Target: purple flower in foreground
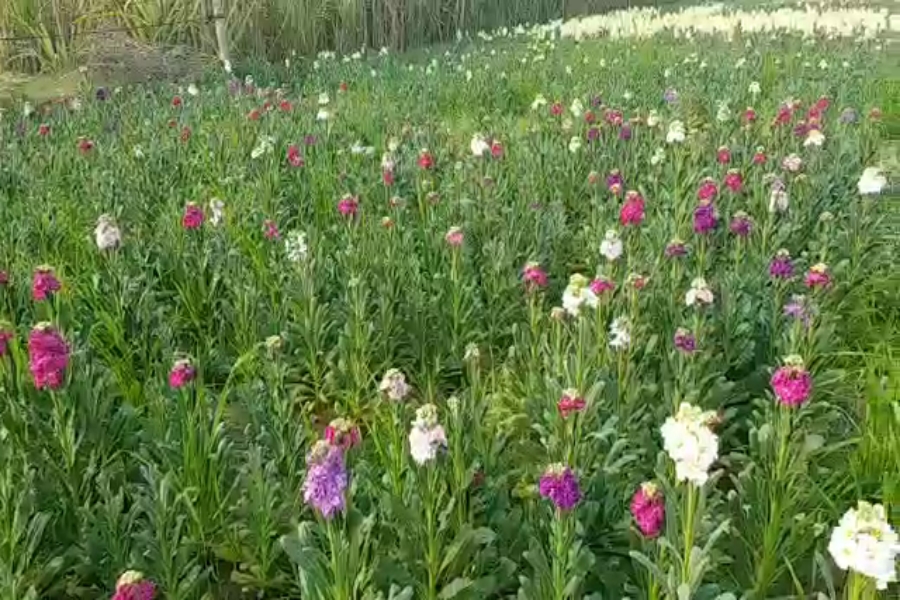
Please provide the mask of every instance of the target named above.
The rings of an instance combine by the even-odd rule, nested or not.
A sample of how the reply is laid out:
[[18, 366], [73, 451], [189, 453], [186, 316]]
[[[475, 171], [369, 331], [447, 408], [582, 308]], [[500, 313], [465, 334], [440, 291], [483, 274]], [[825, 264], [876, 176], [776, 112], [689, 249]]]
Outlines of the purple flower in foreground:
[[313, 447], [307, 459], [307, 472], [303, 487], [304, 501], [321, 514], [324, 519], [329, 520], [345, 510], [345, 495], [348, 485], [349, 478], [346, 468], [343, 450], [339, 447], [332, 446], [326, 441], [320, 440]]
[[674, 344], [677, 349], [685, 354], [692, 354], [696, 349], [696, 338], [689, 330], [682, 328], [678, 328], [674, 336]]
[[784, 249], [780, 249], [773, 258], [770, 263], [769, 270], [770, 277], [774, 279], [789, 279], [793, 276], [794, 271], [789, 252]]
[[550, 499], [559, 511], [568, 511], [573, 509], [579, 502], [581, 498], [581, 491], [576, 477], [570, 468], [560, 464], [549, 466], [542, 476], [539, 483], [539, 492], [541, 496]]

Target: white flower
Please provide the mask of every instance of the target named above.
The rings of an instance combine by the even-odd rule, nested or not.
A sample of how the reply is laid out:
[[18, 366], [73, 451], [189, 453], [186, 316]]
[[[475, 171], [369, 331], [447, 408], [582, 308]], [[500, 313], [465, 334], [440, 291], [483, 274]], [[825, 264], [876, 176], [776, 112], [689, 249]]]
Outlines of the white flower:
[[467, 82], [470, 82], [473, 78], [473, 74], [471, 70], [466, 70], [465, 77]]
[[583, 115], [584, 111], [583, 102], [582, 104], [581, 100], [576, 98], [572, 103], [570, 107], [570, 111], [575, 118], [579, 118]]
[[596, 308], [598, 305], [598, 299], [589, 286], [588, 280], [583, 275], [575, 274], [570, 277], [569, 285], [564, 291], [562, 298], [562, 304], [564, 309], [571, 315], [575, 317], [579, 316], [582, 306], [586, 306], [590, 308]]
[[121, 233], [115, 222], [109, 214], [104, 214], [99, 217], [94, 233], [97, 247], [102, 251], [118, 248], [121, 242]]
[[27, 118], [34, 114], [35, 110], [32, 104], [26, 101], [23, 105], [23, 117]]
[[623, 93], [623, 99], [627, 101], [631, 100], [633, 97], [633, 93], [627, 90]]
[[316, 120], [319, 121], [326, 121], [330, 119], [332, 114], [328, 111], [324, 109], [320, 109], [317, 113]]
[[384, 46], [383, 45], [379, 51], [379, 55], [382, 56], [387, 56], [389, 53], [389, 51], [387, 47]]
[[479, 157], [483, 157], [485, 153], [490, 152], [490, 146], [481, 133], [476, 133], [473, 137], [470, 143], [470, 148], [473, 156]]
[[379, 386], [379, 390], [386, 395], [390, 400], [397, 401], [403, 400], [409, 392], [410, 388], [406, 381], [405, 376], [399, 369], [392, 368], [385, 373]]
[[374, 147], [365, 145], [360, 141], [356, 141], [351, 147], [351, 154], [356, 155], [365, 155], [369, 156], [373, 154], [375, 150]]
[[787, 192], [782, 183], [781, 185], [773, 185], [770, 193], [769, 206], [769, 213], [782, 212], [786, 212], [789, 207], [789, 197]]
[[698, 277], [693, 280], [690, 288], [685, 296], [685, 302], [687, 306], [694, 306], [695, 304], [710, 305], [714, 302], [714, 296], [707, 283], [704, 278]]
[[659, 164], [663, 161], [665, 157], [665, 153], [663, 147], [658, 147], [655, 151], [653, 155], [651, 156], [650, 161], [651, 165], [655, 166]]
[[801, 157], [795, 153], [792, 153], [784, 158], [781, 164], [784, 169], [790, 172], [798, 172], [802, 168], [803, 162]]
[[718, 455], [718, 437], [709, 429], [709, 424], [715, 417], [714, 413], [703, 411], [687, 403], [682, 403], [676, 415], [667, 419], [661, 428], [665, 451], [676, 465], [676, 478], [680, 481], [688, 481], [701, 487], [708, 479], [708, 471]]
[[230, 61], [228, 60], [224, 60], [223, 63], [223, 67], [225, 72], [229, 74], [233, 73], [232, 72], [232, 65]]
[[659, 124], [660, 120], [658, 112], [655, 110], [651, 110], [647, 116], [646, 123], [648, 127], [655, 127]]
[[750, 94], [755, 96], [761, 93], [761, 86], [759, 82], [753, 80], [748, 87], [748, 91]]
[[531, 110], [536, 110], [542, 107], [547, 105], [547, 100], [542, 94], [538, 94], [535, 98], [531, 105]]
[[809, 130], [803, 144], [804, 147], [808, 147], [813, 146], [820, 147], [824, 144], [825, 138], [824, 134], [817, 128], [814, 128]]
[[273, 153], [275, 139], [270, 136], [260, 136], [258, 144], [251, 152], [251, 156], [253, 159], [257, 159], [266, 154]]
[[447, 448], [447, 442], [445, 430], [438, 422], [436, 406], [427, 404], [416, 410], [416, 418], [412, 423], [412, 427], [409, 434], [410, 453], [414, 461], [419, 465], [423, 465], [436, 459], [438, 453]]
[[223, 201], [217, 198], [213, 198], [209, 201], [210, 223], [214, 226], [218, 226], [224, 221], [224, 209], [225, 205]]
[[669, 125], [666, 140], [668, 144], [681, 143], [685, 141], [686, 136], [684, 123], [679, 120], [673, 120]]
[[623, 243], [615, 230], [609, 229], [606, 233], [604, 238], [600, 245], [600, 253], [609, 261], [615, 261], [622, 255], [624, 250]]
[[821, 70], [826, 70], [828, 67], [829, 66], [827, 62], [823, 58], [819, 63], [818, 65]]
[[880, 169], [876, 167], [868, 167], [864, 169], [857, 185], [858, 190], [861, 195], [878, 195], [887, 184], [886, 177], [882, 174]]
[[730, 110], [727, 102], [723, 101], [720, 101], [718, 107], [716, 118], [718, 122], [727, 122], [730, 118]]
[[833, 531], [829, 542], [828, 549], [838, 567], [843, 570], [849, 569], [870, 578], [874, 579], [878, 590], [887, 589], [888, 584], [897, 581], [896, 563], [900, 550], [900, 540], [897, 533], [888, 522], [883, 505], [859, 501], [856, 509], [851, 508], [843, 516], [838, 525]]
[[569, 151], [574, 154], [580, 151], [582, 147], [582, 139], [578, 136], [573, 136], [570, 140], [568, 146]]
[[140, 145], [135, 145], [132, 150], [132, 154], [136, 159], [140, 159], [144, 158], [145, 155]]
[[609, 332], [610, 336], [609, 346], [615, 350], [620, 350], [627, 349], [631, 343], [631, 324], [627, 317], [618, 317], [612, 321]]
[[192, 83], [188, 86], [187, 90], [188, 94], [192, 96], [196, 96], [199, 94], [199, 90], [197, 86]]
[[300, 263], [305, 261], [308, 255], [308, 248], [306, 234], [298, 229], [287, 233], [284, 240], [285, 250], [288, 260], [294, 263]]
[[741, 69], [746, 63], [746, 58], [742, 57], [736, 61], [736, 62], [734, 66], [735, 69]]
[[330, 98], [328, 94], [329, 93], [323, 92], [319, 94], [318, 101], [319, 106], [324, 106], [329, 104], [330, 102]]

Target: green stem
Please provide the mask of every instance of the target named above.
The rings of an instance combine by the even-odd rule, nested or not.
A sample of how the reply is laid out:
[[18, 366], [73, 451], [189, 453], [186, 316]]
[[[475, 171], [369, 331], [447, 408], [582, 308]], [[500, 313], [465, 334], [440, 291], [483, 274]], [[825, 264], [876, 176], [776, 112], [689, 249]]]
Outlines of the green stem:
[[326, 527], [329, 541], [330, 561], [334, 586], [334, 600], [349, 600], [350, 596], [347, 579], [345, 576], [342, 561], [344, 554], [341, 545], [341, 534], [334, 520], [329, 520]]
[[437, 599], [437, 592], [440, 566], [439, 545], [437, 527], [437, 513], [435, 487], [436, 473], [436, 467], [427, 466], [427, 482], [425, 498], [426, 536], [426, 564], [428, 576], [428, 582], [427, 599], [432, 600]]
[[682, 566], [682, 575], [681, 580], [682, 584], [691, 585], [691, 558], [694, 542], [695, 517], [697, 498], [697, 488], [693, 484], [687, 483], [687, 495], [685, 503], [684, 528], [684, 552]]
[[568, 535], [567, 528], [567, 515], [560, 510], [557, 510], [554, 525], [553, 537], [554, 553], [552, 568], [553, 574], [553, 596], [554, 600], [565, 600], [566, 575]]

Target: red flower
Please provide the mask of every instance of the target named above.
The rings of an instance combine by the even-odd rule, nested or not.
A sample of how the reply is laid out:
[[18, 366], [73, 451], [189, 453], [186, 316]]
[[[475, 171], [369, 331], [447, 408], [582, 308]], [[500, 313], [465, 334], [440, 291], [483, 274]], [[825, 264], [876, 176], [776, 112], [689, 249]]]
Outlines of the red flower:
[[741, 191], [743, 184], [743, 179], [741, 173], [735, 169], [730, 169], [727, 173], [724, 180], [725, 185], [732, 193], [738, 193]]
[[715, 198], [718, 192], [717, 184], [711, 178], [706, 178], [701, 184], [698, 190], [697, 195], [698, 199], [704, 202], [708, 202]]
[[504, 154], [504, 149], [500, 141], [494, 140], [491, 143], [491, 149], [490, 147], [492, 157], [496, 159], [502, 158]]
[[645, 202], [641, 195], [635, 191], [630, 191], [626, 193], [625, 201], [620, 212], [620, 220], [623, 226], [632, 225], [640, 225], [645, 217]]
[[176, 108], [181, 107], [183, 102], [181, 97], [177, 95], [175, 96], [174, 96], [171, 102], [172, 107]]
[[562, 115], [564, 111], [563, 105], [559, 102], [554, 102], [550, 108], [550, 114], [557, 117]]
[[176, 119], [169, 119], [167, 123], [168, 128], [173, 129], [177, 126], [177, 122]]
[[296, 144], [292, 144], [288, 146], [287, 155], [287, 160], [290, 165], [294, 167], [300, 167], [304, 166], [305, 162], [299, 148]]
[[41, 123], [38, 128], [38, 132], [40, 136], [45, 137], [49, 135], [51, 129], [49, 124], [47, 123]]
[[431, 170], [434, 166], [434, 158], [427, 150], [423, 150], [420, 154], [417, 162], [419, 167], [424, 170]]
[[754, 108], [748, 106], [745, 110], [743, 117], [747, 123], [754, 123], [757, 119], [757, 114]]
[[202, 226], [205, 218], [203, 211], [199, 206], [192, 202], [190, 202], [186, 205], [182, 220], [182, 225], [185, 230], [195, 230]]
[[579, 395], [577, 391], [573, 389], [569, 389], [564, 391], [562, 396], [557, 403], [557, 407], [560, 414], [563, 418], [567, 418], [570, 414], [583, 411], [586, 406], [586, 401], [581, 397]]
[[731, 160], [731, 154], [729, 148], [725, 146], [721, 146], [717, 151], [717, 162], [720, 164], [728, 164]]
[[264, 235], [268, 240], [276, 240], [280, 238], [280, 233], [276, 223], [272, 219], [268, 219], [264, 221], [263, 227]]
[[348, 91], [348, 84], [345, 82], [341, 82], [339, 85], [339, 91], [343, 93]]
[[253, 121], [258, 121], [261, 115], [261, 111], [257, 108], [252, 108], [247, 115], [247, 119]]
[[586, 123], [591, 124], [595, 122], [596, 120], [596, 114], [589, 110], [584, 113], [584, 119]]
[[753, 164], [758, 165], [764, 164], [767, 159], [763, 149], [759, 147], [754, 154], [752, 160]]
[[393, 185], [395, 181], [395, 176], [393, 171], [385, 169], [382, 173], [382, 178], [384, 185], [389, 187]]
[[78, 141], [78, 147], [79, 151], [83, 154], [88, 154], [93, 150], [94, 146], [93, 141], [85, 137], [81, 137]]
[[774, 120], [774, 125], [784, 125], [789, 124], [793, 116], [793, 107], [784, 103], [782, 106], [780, 106], [777, 114]]
[[291, 103], [287, 100], [281, 100], [279, 104], [279, 106], [280, 110], [284, 112], [288, 112], [292, 111], [293, 107]]
[[189, 126], [184, 126], [180, 133], [180, 140], [185, 143], [189, 141], [191, 137], [192, 132]]

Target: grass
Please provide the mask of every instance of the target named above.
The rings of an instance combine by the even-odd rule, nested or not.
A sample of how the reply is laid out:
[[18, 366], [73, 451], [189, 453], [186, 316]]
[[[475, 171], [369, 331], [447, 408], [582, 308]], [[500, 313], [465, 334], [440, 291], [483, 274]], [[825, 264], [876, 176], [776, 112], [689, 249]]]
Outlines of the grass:
[[[864, 167], [889, 163], [894, 84], [878, 75], [889, 61], [873, 42], [821, 40], [814, 44], [786, 35], [749, 44], [715, 39], [569, 42], [523, 37], [422, 49], [406, 55], [238, 66], [249, 87], [210, 72], [194, 95], [172, 83], [84, 93], [81, 111], [56, 108], [21, 119], [18, 105], [0, 120], [0, 267], [9, 278], [0, 290], [0, 330], [12, 333], [0, 363], [0, 598], [95, 598], [111, 595], [121, 572], [139, 569], [164, 598], [665, 598], [687, 593], [696, 598], [840, 597], [846, 581], [826, 552], [830, 531], [848, 508], [865, 499], [897, 511], [897, 368], [896, 204], [889, 196], [861, 199], [855, 187]], [[683, 401], [717, 413], [718, 457], [702, 487], [677, 480], [659, 430]], [[302, 491], [325, 451], [351, 473], [342, 511], [330, 519]], [[36, 386], [34, 327], [50, 322], [71, 350], [57, 389]], [[815, 384], [809, 401], [791, 411], [778, 405], [768, 380], [789, 354], [801, 354]], [[616, 290], [576, 318], [554, 312], [574, 273], [610, 279]], [[628, 511], [631, 496], [648, 479], [660, 488], [667, 512], [658, 538], [643, 538]], [[582, 490], [574, 510], [557, 510], [538, 491], [538, 481], [560, 470], [568, 466]], [[646, 201], [643, 222], [625, 227], [619, 222], [625, 194], [607, 190], [606, 177], [615, 168]], [[718, 228], [702, 236], [692, 227], [698, 189], [707, 176], [717, 182]], [[823, 147], [806, 147], [791, 129], [823, 95], [831, 104], [822, 115]], [[818, 309], [809, 329], [783, 316], [783, 303], [800, 292]], [[104, 213], [122, 230], [118, 250], [98, 250], [92, 232]], [[792, 252], [797, 276], [789, 282], [771, 281], [767, 266], [780, 247]], [[391, 367], [403, 372], [411, 391], [402, 403], [388, 400], [379, 383]], [[50, 265], [62, 288], [45, 300], [34, 299], [32, 278], [41, 265]], [[685, 293], [702, 275], [716, 298], [706, 309], [685, 306]], [[321, 439], [352, 439], [336, 417], [352, 420], [362, 442], [343, 451], [323, 450]], [[610, 348], [610, 325], [621, 316], [631, 320], [631, 344], [621, 351]], [[412, 427], [436, 433], [435, 418], [445, 430], [446, 449], [413, 445]], [[791, 197], [786, 214], [769, 212], [772, 177], [782, 178]], [[827, 289], [807, 290], [802, 277], [821, 260], [834, 282]], [[620, 232], [625, 254], [614, 263], [599, 254], [607, 229]], [[549, 276], [546, 289], [525, 287], [522, 267], [535, 260]], [[672, 344], [678, 327], [695, 334], [699, 351], [684, 356]], [[471, 156], [476, 132], [498, 142], [496, 158]], [[728, 230], [739, 210], [750, 214], [753, 233], [742, 239]], [[801, 101], [788, 126], [771, 125], [787, 97]], [[684, 144], [666, 143], [668, 128], [677, 119], [688, 129]], [[687, 242], [688, 256], [672, 260], [663, 253], [674, 237]], [[583, 398], [583, 409], [560, 413], [557, 403], [565, 395]], [[185, 228], [190, 202], [205, 213], [202, 226]], [[732, 167], [744, 176], [739, 193], [723, 185]], [[791, 152], [803, 157], [799, 174], [780, 166]], [[357, 216], [341, 215], [338, 202], [358, 198]], [[595, 115], [598, 140], [589, 143], [586, 110]], [[223, 221], [215, 225], [211, 199], [224, 202]], [[748, 104], [759, 113], [755, 125], [741, 124]], [[627, 140], [615, 111], [634, 120]], [[384, 153], [389, 153], [393, 184], [384, 184]], [[858, 111], [858, 123], [841, 122], [845, 107]], [[770, 159], [762, 166], [751, 161], [759, 145]], [[463, 232], [459, 247], [445, 237], [454, 226]], [[730, 149], [728, 165], [716, 161], [721, 145]], [[677, 89], [677, 103], [662, 101], [666, 89]], [[867, 116], [876, 105], [885, 111], [881, 122]], [[186, 360], [194, 374], [178, 384]], [[539, 93], [549, 104], [530, 108]]]

